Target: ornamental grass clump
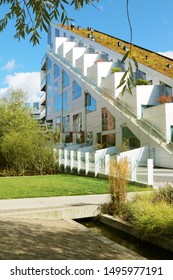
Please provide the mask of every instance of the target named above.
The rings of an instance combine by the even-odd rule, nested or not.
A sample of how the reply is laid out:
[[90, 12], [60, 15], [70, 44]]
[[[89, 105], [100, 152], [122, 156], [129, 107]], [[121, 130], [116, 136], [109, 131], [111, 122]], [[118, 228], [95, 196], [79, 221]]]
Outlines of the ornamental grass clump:
[[122, 215], [124, 211], [126, 202], [127, 192], [128, 181], [129, 171], [129, 167], [128, 162], [126, 158], [123, 158], [116, 162], [112, 161], [110, 163], [109, 185], [109, 187], [111, 198], [110, 202], [103, 205], [102, 210], [102, 212], [115, 216], [116, 215]]
[[135, 230], [138, 234], [141, 239], [145, 239], [159, 237], [169, 237], [171, 240], [173, 237], [173, 210], [172, 197], [173, 189], [170, 185], [169, 187], [162, 188], [154, 192], [150, 193], [141, 194], [136, 196], [133, 201], [126, 204], [126, 208], [128, 220], [133, 224]]

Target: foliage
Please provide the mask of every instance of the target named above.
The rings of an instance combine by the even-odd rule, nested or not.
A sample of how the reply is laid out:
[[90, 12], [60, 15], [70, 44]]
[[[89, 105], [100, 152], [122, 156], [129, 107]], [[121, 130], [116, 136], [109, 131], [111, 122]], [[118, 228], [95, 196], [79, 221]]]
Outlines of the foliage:
[[132, 222], [136, 231], [142, 239], [147, 239], [151, 237], [164, 236], [169, 236], [171, 239], [173, 236], [173, 209], [172, 204], [173, 198], [172, 199], [173, 189], [170, 185], [169, 187], [163, 188], [158, 191], [152, 193], [137, 195], [133, 201], [126, 204], [126, 206], [128, 219]]
[[113, 67], [111, 70], [112, 73], [118, 72], [122, 72], [121, 68], [119, 67], [115, 68], [117, 67]]
[[24, 103], [25, 95], [21, 89], [16, 91], [10, 90], [7, 95], [0, 102], [0, 112], [1, 116], [0, 121], [0, 170], [6, 170], [6, 173], [13, 173], [17, 175], [32, 174], [30, 173], [40, 174], [52, 172], [55, 172], [55, 158], [53, 148], [53, 135], [47, 134], [43, 130], [36, 120], [31, 116], [31, 112], [25, 108]]
[[123, 214], [125, 207], [127, 191], [128, 181], [127, 176], [128, 178], [129, 172], [129, 168], [128, 163], [126, 157], [125, 159], [121, 159], [116, 162], [112, 161], [111, 160], [110, 165], [109, 184], [111, 199], [110, 203], [104, 204], [102, 208], [102, 211], [108, 213], [106, 214], [115, 215], [119, 215]]
[[173, 102], [173, 96], [168, 96], [164, 94], [163, 94], [156, 100], [161, 104]]
[[30, 41], [35, 45], [39, 43], [40, 38], [40, 33], [43, 29], [46, 31], [48, 30], [47, 27], [53, 19], [62, 23], [63, 24], [69, 20], [66, 10], [66, 5], [72, 5], [77, 10], [81, 9], [84, 5], [88, 4], [92, 4], [99, 1], [99, 0], [50, 0], [25, 0], [21, 1], [17, 0], [0, 0], [0, 6], [5, 5], [8, 11], [0, 20], [0, 31], [4, 30], [8, 24], [9, 21], [14, 20], [15, 22], [15, 33], [14, 38], [17, 38], [19, 41], [22, 37], [24, 40], [26, 36], [30, 35]]
[[141, 78], [140, 78], [136, 81], [136, 85], [149, 85], [149, 82], [145, 80], [144, 80]]
[[173, 205], [173, 187], [171, 185], [167, 185], [163, 188], [159, 188], [157, 192], [155, 194], [153, 201], [153, 203], [164, 202], [169, 203], [167, 204]]

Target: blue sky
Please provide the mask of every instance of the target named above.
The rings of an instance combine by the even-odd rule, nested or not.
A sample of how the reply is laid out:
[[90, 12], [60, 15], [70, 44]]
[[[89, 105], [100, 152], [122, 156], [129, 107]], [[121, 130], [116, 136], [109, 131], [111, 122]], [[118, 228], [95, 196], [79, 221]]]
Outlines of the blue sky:
[[[44, 31], [42, 34], [42, 38], [39, 45], [34, 48], [28, 39], [19, 42], [13, 38], [14, 32], [13, 23], [11, 23], [7, 29], [0, 33], [0, 96], [6, 92], [9, 87], [17, 88], [21, 88], [28, 92], [28, 96], [30, 100], [36, 100], [39, 92], [40, 78], [39, 72], [41, 60], [45, 53], [46, 47], [47, 35]], [[160, 52], [173, 58], [173, 22], [172, 18], [173, 4], [173, 0], [147, 0], [143, 1], [135, 0], [129, 0], [129, 7], [131, 20], [133, 31], [133, 43], [156, 52]], [[72, 6], [67, 9], [69, 17], [74, 19], [76, 26], [80, 25], [85, 28], [89, 26], [124, 40], [130, 41], [130, 35], [126, 12], [126, 0], [100, 0], [96, 9], [91, 5], [85, 7], [83, 10], [76, 12]], [[0, 12], [0, 18], [6, 9], [5, 10], [5, 6]]]

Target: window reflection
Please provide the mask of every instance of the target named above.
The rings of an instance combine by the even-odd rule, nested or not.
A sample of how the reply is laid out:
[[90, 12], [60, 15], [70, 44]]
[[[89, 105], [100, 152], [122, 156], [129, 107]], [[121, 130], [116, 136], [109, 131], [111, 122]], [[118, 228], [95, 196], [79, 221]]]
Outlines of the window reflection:
[[68, 111], [68, 93], [69, 92], [65, 91], [63, 93], [63, 112], [66, 111]]
[[77, 82], [75, 81], [73, 81], [73, 100], [79, 98], [81, 95], [81, 88]]
[[52, 96], [52, 86], [50, 73], [49, 75], [48, 73], [46, 82], [47, 86], [47, 98], [51, 98]]
[[80, 113], [73, 116], [73, 132], [81, 132], [82, 130], [82, 113]]
[[66, 72], [64, 70], [62, 73], [62, 84], [63, 88], [67, 87], [70, 83], [70, 79]]
[[96, 111], [96, 100], [90, 95], [91, 94], [87, 92], [85, 95], [85, 99], [86, 113], [90, 113], [91, 112]]
[[48, 56], [47, 59], [47, 71], [49, 71], [50, 70], [52, 66], [52, 62]]
[[102, 107], [102, 131], [111, 130], [115, 129], [115, 119], [111, 113], [107, 110], [108, 109], [104, 107], [103, 109]]
[[54, 103], [53, 101], [54, 105], [54, 112], [55, 112], [62, 109], [62, 95], [59, 94], [58, 89], [58, 82], [54, 83]]
[[63, 127], [62, 126], [63, 133], [71, 132], [70, 131], [70, 116], [68, 115], [64, 116], [63, 119], [62, 125]]
[[56, 79], [60, 74], [60, 69], [55, 63], [54, 65], [54, 79]]
[[57, 117], [56, 120], [56, 127], [60, 133], [62, 130], [62, 120], [61, 116], [59, 117]]

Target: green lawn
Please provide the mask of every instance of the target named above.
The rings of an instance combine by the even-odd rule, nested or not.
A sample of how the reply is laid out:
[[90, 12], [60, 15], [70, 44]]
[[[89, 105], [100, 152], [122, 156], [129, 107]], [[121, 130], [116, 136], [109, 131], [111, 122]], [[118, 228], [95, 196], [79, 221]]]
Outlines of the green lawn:
[[[0, 199], [22, 198], [39, 197], [64, 196], [77, 195], [104, 194], [109, 192], [109, 185], [108, 180], [86, 177], [78, 176], [63, 174], [57, 174], [59, 175], [36, 176], [12, 177], [0, 177]], [[146, 190], [149, 188], [143, 188], [130, 185], [128, 191], [135, 191]]]

